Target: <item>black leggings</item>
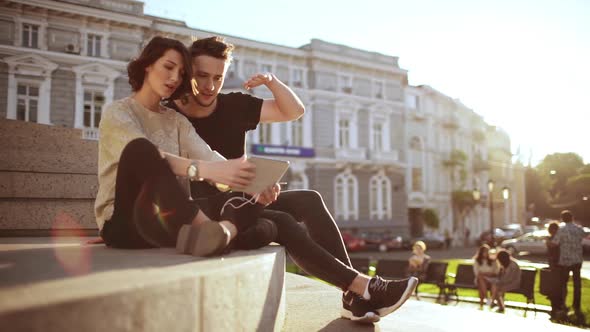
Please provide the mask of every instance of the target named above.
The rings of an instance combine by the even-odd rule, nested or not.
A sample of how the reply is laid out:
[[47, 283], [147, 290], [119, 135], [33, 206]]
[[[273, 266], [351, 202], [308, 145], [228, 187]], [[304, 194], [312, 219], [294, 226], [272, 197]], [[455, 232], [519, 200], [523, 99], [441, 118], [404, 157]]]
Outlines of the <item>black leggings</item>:
[[[219, 210], [225, 201], [234, 195], [242, 195], [233, 193], [220, 193], [211, 197], [201, 198], [190, 201], [187, 194], [182, 188], [166, 160], [162, 158], [157, 148], [148, 139], [140, 138], [129, 142], [123, 150], [118, 164], [115, 188], [114, 212], [110, 220], [106, 221], [101, 231], [101, 235], [107, 245], [119, 248], [134, 248], [171, 247], [175, 246], [178, 233], [182, 225], [190, 224], [200, 209], [199, 205], [215, 208], [202, 211], [210, 218], [219, 219]], [[259, 211], [255, 206], [249, 205], [226, 219], [232, 222], [239, 231], [246, 229], [252, 220], [256, 221]]]
[[[283, 245], [295, 263], [307, 272], [344, 290], [348, 289], [355, 277], [359, 274], [352, 266], [339, 230], [318, 192], [310, 190], [295, 190], [282, 192], [279, 196], [278, 200], [266, 208], [255, 226], [238, 235], [236, 248], [241, 249], [251, 249], [265, 245], [273, 241]], [[276, 231], [271, 227], [265, 227], [265, 219], [272, 221], [276, 227]], [[298, 222], [303, 222], [306, 227], [302, 227]]]
[[[148, 139], [138, 138], [128, 143], [122, 151], [117, 170], [115, 189], [114, 211], [111, 219], [106, 221], [101, 231], [101, 235], [107, 245], [119, 248], [134, 248], [167, 247], [174, 246], [179, 229], [184, 224], [190, 224], [200, 208], [197, 204], [188, 200], [188, 196], [182, 189], [166, 160], [162, 158], [158, 150]], [[154, 217], [145, 217], [152, 214]], [[143, 214], [142, 218], [137, 214]]]

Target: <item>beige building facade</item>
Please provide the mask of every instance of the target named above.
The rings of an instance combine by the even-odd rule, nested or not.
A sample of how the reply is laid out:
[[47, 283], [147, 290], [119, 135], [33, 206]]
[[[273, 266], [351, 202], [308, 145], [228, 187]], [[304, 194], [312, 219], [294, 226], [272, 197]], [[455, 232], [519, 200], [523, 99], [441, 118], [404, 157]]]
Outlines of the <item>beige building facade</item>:
[[[239, 83], [257, 72], [272, 72], [295, 90], [305, 104], [306, 114], [296, 122], [261, 125], [248, 136], [251, 151], [280, 151], [276, 157], [289, 159], [292, 165], [288, 174], [289, 189], [307, 188], [320, 191], [340, 227], [408, 234], [412, 225], [426, 207], [435, 210], [440, 218], [439, 234], [447, 229], [458, 235], [468, 226], [475, 235], [490, 226], [486, 208], [479, 207], [470, 212], [464, 223], [457, 225], [451, 205], [451, 193], [455, 190], [484, 189], [489, 177], [505, 182], [516, 193], [504, 209], [503, 222], [519, 221], [524, 209], [524, 185], [511, 161], [509, 136], [498, 137], [479, 115], [459, 102], [430, 87], [408, 85], [408, 72], [398, 66], [398, 58], [313, 39], [298, 49], [231, 36], [224, 36], [236, 46], [234, 61], [227, 74], [226, 91], [239, 90]], [[130, 94], [125, 65], [153, 35], [164, 35], [179, 39], [188, 45], [195, 38], [206, 37], [217, 33], [188, 27], [184, 22], [145, 15], [141, 1], [87, 0], [50, 1], [32, 0], [0, 0], [0, 117], [55, 126], [81, 128], [85, 139], [98, 140], [97, 128], [104, 105]], [[455, 150], [463, 151], [466, 156], [463, 183], [457, 183], [445, 163]], [[263, 98], [271, 96], [267, 88], [255, 88], [253, 94]], [[498, 175], [493, 165], [502, 165]], [[286, 151], [297, 151], [291, 157]]]

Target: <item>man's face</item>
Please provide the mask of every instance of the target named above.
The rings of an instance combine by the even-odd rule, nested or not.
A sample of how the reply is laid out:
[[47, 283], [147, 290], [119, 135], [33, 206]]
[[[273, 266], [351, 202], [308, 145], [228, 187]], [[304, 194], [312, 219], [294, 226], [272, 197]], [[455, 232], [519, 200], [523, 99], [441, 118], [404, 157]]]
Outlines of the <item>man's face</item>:
[[193, 75], [198, 85], [197, 89], [199, 94], [195, 96], [197, 103], [204, 107], [211, 106], [215, 101], [217, 96], [223, 85], [226, 71], [229, 65], [225, 60], [206, 55], [201, 55], [193, 58]]

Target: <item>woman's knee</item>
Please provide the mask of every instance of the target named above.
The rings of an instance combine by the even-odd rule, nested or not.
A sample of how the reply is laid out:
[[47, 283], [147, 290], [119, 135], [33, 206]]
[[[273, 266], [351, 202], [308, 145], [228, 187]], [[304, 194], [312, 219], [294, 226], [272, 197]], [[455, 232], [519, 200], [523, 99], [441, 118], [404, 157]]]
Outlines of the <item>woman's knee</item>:
[[140, 158], [141, 161], [144, 158], [157, 157], [161, 157], [157, 147], [151, 142], [145, 138], [136, 138], [128, 143], [122, 151], [121, 158], [128, 157], [134, 158]]

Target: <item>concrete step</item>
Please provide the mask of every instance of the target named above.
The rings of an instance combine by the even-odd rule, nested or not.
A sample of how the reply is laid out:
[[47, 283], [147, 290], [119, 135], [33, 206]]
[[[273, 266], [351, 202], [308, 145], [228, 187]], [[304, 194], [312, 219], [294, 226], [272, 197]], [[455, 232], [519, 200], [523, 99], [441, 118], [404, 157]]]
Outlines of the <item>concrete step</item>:
[[255, 251], [240, 251], [221, 257], [206, 259], [176, 254], [173, 249], [121, 250], [107, 248], [102, 245], [84, 245], [84, 238], [60, 238], [0, 238], [0, 326], [10, 331], [245, 331], [277, 331], [282, 328], [285, 315], [284, 279], [285, 275], [285, 253], [281, 246], [271, 246]]
[[96, 226], [93, 207], [98, 188], [97, 173], [97, 156], [98, 150], [97, 141], [81, 140], [81, 129], [65, 128], [19, 121], [0, 119], [0, 139], [3, 143], [0, 147], [0, 219], [0, 236], [29, 235], [46, 236], [52, 233], [69, 232], [73, 234], [96, 234]]

